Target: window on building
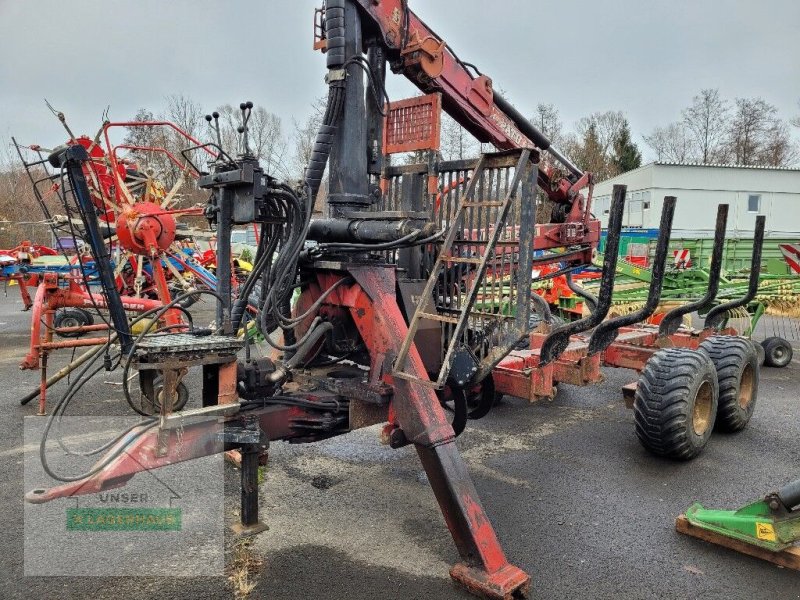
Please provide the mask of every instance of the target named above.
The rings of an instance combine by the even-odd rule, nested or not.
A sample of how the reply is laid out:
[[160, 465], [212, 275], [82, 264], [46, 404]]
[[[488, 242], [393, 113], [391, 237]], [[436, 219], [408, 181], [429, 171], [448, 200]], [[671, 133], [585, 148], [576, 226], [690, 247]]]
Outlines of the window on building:
[[760, 205], [761, 195], [748, 195], [748, 212], [753, 213], [758, 213], [760, 210]]

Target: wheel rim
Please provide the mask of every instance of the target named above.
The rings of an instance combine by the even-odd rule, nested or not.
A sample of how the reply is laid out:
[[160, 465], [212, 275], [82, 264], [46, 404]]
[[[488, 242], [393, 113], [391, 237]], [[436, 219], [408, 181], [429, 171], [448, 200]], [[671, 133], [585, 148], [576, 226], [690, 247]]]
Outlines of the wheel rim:
[[711, 385], [707, 382], [703, 382], [697, 392], [694, 404], [692, 420], [692, 426], [694, 431], [698, 436], [702, 436], [708, 430], [711, 419], [713, 391]]
[[748, 364], [746, 365], [741, 377], [739, 391], [739, 404], [742, 409], [747, 409], [753, 398], [754, 376], [752, 367]]
[[785, 356], [785, 350], [781, 347], [779, 347], [774, 349], [772, 355], [774, 360], [780, 362]]
[[61, 328], [68, 328], [77, 327], [81, 325], [76, 318], [72, 317], [67, 317], [62, 319], [60, 324]]

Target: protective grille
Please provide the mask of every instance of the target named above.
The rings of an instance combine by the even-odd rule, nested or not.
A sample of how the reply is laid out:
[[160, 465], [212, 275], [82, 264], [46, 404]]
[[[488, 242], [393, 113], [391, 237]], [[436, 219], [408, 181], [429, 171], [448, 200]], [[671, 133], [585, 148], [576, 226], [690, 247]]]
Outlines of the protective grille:
[[439, 151], [440, 145], [441, 94], [430, 94], [389, 103], [384, 125], [384, 154], [388, 155], [396, 153], [429, 150]]

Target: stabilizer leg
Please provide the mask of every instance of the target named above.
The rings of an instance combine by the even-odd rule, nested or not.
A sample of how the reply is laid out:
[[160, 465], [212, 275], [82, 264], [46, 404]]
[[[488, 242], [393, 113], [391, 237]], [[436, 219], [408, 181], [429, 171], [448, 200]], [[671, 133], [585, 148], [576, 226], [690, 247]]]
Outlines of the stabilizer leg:
[[[396, 380], [393, 405], [396, 427], [394, 439], [399, 446], [406, 440], [414, 443], [446, 522], [463, 562], [452, 567], [450, 573], [454, 580], [472, 592], [486, 597], [507, 600], [526, 596], [531, 578], [522, 570], [508, 562], [493, 528], [481, 504], [464, 462], [455, 444], [455, 435], [437, 398], [433, 387], [411, 380]], [[394, 274], [389, 268], [384, 270], [351, 268], [350, 272], [359, 285], [352, 288], [352, 293], [344, 292], [342, 296], [343, 303], [348, 305], [355, 322], [373, 357], [392, 357], [397, 355], [408, 328], [396, 301]], [[408, 357], [408, 369], [417, 379], [428, 378], [416, 347], [412, 345]]]
[[450, 571], [451, 577], [472, 592], [486, 597], [508, 599], [526, 597], [531, 578], [522, 570], [508, 563], [492, 526], [485, 513], [473, 484], [454, 441], [431, 448], [417, 445], [416, 449], [447, 524], [463, 562], [454, 565]]

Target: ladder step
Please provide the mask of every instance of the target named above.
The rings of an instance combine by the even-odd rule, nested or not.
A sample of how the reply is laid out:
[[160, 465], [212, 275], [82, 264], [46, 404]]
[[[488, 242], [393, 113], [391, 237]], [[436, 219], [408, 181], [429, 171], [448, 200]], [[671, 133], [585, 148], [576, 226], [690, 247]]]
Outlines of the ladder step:
[[[482, 319], [488, 321], [495, 321], [500, 322], [514, 320], [515, 316], [511, 314], [505, 314], [494, 312], [482, 312], [479, 310], [474, 310], [463, 314], [469, 318]], [[422, 319], [426, 319], [449, 323], [458, 323], [459, 317], [452, 317], [440, 314], [424, 313], [418, 313], [417, 318]], [[477, 301], [482, 302], [489, 301], [482, 298]], [[457, 314], [461, 316], [461, 311]]]
[[[457, 245], [464, 246], [472, 246], [487, 245], [489, 240], [485, 240], [479, 239], [477, 240], [459, 239], [453, 241], [453, 246]], [[496, 243], [497, 246], [519, 246], [519, 240], [498, 240]]]
[[464, 208], [469, 208], [492, 207], [500, 207], [505, 205], [505, 202], [501, 201], [490, 201], [486, 202], [463, 202], [461, 206]]
[[415, 315], [420, 319], [425, 319], [456, 324], [460, 321], [458, 317], [450, 317], [433, 313], [426, 313], [422, 312]]
[[454, 263], [459, 263], [480, 264], [483, 259], [479, 257], [451, 257], [443, 256], [442, 259], [443, 262]]
[[415, 382], [423, 386], [428, 387], [434, 389], [439, 389], [441, 386], [437, 382], [426, 379], [422, 379], [413, 375], [403, 372], [393, 372], [392, 376], [397, 379], [403, 379], [403, 380]]

